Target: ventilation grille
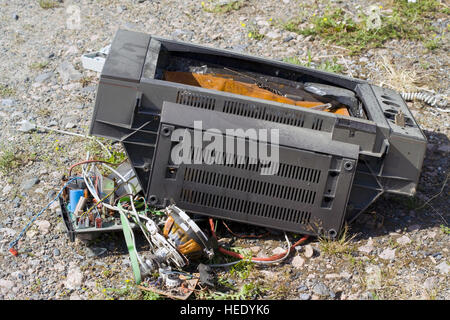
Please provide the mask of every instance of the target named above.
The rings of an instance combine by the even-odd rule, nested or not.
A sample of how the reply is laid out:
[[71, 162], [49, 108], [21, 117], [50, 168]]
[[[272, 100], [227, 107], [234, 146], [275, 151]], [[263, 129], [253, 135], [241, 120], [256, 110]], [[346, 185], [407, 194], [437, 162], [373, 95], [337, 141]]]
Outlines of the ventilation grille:
[[208, 152], [203, 153], [203, 149], [192, 147], [190, 156], [192, 163], [197, 164], [203, 163], [202, 160], [206, 163], [212, 163], [222, 165], [228, 167], [236, 168], [248, 171], [260, 172], [264, 171], [265, 174], [269, 175], [273, 175], [281, 177], [313, 183], [319, 183], [321, 174], [321, 170], [293, 165], [285, 163], [278, 163], [278, 172], [270, 172], [269, 170], [275, 171], [277, 168], [276, 163], [272, 163], [268, 161], [259, 160], [246, 156], [229, 153], [225, 153], [212, 155]]
[[186, 189], [181, 189], [181, 201], [196, 205], [234, 212], [248, 215], [261, 217], [293, 223], [306, 225], [310, 222], [311, 213], [307, 211], [302, 211], [273, 205], [234, 198], [222, 195], [218, 195], [214, 194]]
[[186, 168], [185, 173], [184, 180], [196, 183], [222, 188], [230, 189], [243, 192], [261, 195], [274, 198], [282, 199], [299, 202], [307, 204], [313, 204], [317, 193], [313, 190], [309, 190], [271, 183], [268, 182], [241, 177], [191, 168]]
[[323, 119], [317, 118], [315, 118], [313, 122], [312, 129], [315, 130], [321, 131], [322, 129], [323, 123]]
[[176, 103], [195, 107], [204, 109], [213, 110], [214, 110], [216, 102], [216, 99], [214, 98], [198, 94], [187, 91], [178, 91], [177, 96]]
[[[305, 127], [305, 114], [299, 112], [295, 112], [287, 109], [282, 111], [278, 109], [273, 109], [262, 105], [252, 104], [236, 100], [225, 100], [222, 112], [235, 115], [262, 120], [298, 127]], [[218, 111], [216, 108], [216, 99], [212, 97], [192, 92], [185, 90], [178, 91], [176, 102], [177, 103], [199, 108]], [[323, 131], [323, 127], [324, 119], [316, 117], [308, 125], [314, 130]]]
[[297, 112], [281, 111], [274, 111], [269, 108], [259, 105], [251, 104], [238, 101], [230, 100], [225, 100], [224, 105], [223, 112], [246, 117], [269, 121], [289, 125], [300, 127], [304, 127], [304, 115]]

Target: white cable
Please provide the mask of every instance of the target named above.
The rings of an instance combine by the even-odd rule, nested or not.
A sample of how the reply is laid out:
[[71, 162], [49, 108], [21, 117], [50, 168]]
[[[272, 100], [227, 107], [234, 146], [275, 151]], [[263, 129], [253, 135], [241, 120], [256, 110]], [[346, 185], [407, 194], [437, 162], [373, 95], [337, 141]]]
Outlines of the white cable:
[[434, 95], [430, 93], [426, 92], [401, 92], [400, 94], [405, 101], [410, 101], [417, 100], [422, 101], [430, 105], [430, 106], [438, 108], [440, 111], [449, 112], [446, 110], [440, 108], [446, 108], [447, 106], [447, 100], [443, 97], [438, 96], [440, 95]]

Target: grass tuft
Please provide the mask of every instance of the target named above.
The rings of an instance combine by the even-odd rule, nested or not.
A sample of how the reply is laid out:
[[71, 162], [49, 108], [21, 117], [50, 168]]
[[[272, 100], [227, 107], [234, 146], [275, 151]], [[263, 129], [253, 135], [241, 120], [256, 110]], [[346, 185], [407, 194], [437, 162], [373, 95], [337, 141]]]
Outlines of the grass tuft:
[[300, 28], [301, 19], [297, 18], [289, 21], [284, 25], [284, 29], [307, 36], [319, 37], [334, 44], [348, 48], [351, 54], [356, 54], [374, 48], [383, 46], [386, 41], [394, 39], [402, 39], [423, 41], [427, 35], [431, 35], [436, 29], [432, 26], [433, 17], [440, 9], [441, 4], [436, 0], [429, 0], [417, 1], [417, 3], [410, 3], [406, 0], [392, 2], [392, 14], [380, 14], [381, 22], [381, 26], [377, 29], [368, 30], [369, 16], [361, 12], [357, 17], [351, 17], [339, 8], [328, 8], [322, 16], [314, 16], [309, 19], [310, 28]]
[[44, 9], [48, 9], [55, 8], [59, 7], [60, 5], [57, 1], [49, 0], [39, 0], [38, 2], [40, 7]]
[[346, 255], [350, 254], [355, 251], [355, 247], [352, 241], [356, 236], [356, 234], [349, 236], [348, 233], [348, 228], [346, 225], [337, 240], [331, 240], [327, 238], [321, 237], [319, 239], [319, 244], [321, 251], [326, 254], [333, 255]]
[[202, 2], [202, 6], [204, 11], [212, 13], [228, 13], [232, 11], [236, 11], [239, 10], [247, 5], [244, 0], [234, 0], [236, 1], [231, 1], [227, 3], [223, 4], [219, 3], [212, 6], [206, 6], [204, 2]]

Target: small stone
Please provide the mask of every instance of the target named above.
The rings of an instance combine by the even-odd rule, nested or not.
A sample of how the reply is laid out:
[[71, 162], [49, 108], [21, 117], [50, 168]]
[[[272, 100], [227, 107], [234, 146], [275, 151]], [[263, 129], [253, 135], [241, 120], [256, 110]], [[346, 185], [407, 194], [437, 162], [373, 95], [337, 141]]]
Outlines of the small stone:
[[96, 247], [87, 247], [86, 250], [86, 256], [89, 258], [93, 257], [100, 256], [106, 252], [107, 250], [106, 248]]
[[311, 258], [313, 256], [314, 252], [314, 250], [312, 246], [308, 244], [304, 248], [304, 256], [307, 258]]
[[251, 248], [250, 246], [250, 251], [251, 249], [252, 253], [256, 254], [261, 251], [261, 247], [259, 246], [252, 246]]
[[364, 63], [366, 63], [370, 60], [366, 57], [361, 57], [359, 60], [359, 62]]
[[78, 267], [74, 267], [70, 268], [67, 274], [66, 280], [64, 283], [65, 287], [69, 289], [75, 289], [80, 288], [82, 283], [83, 277], [83, 275], [80, 268]]
[[408, 227], [408, 231], [410, 232], [415, 231], [420, 229], [420, 225], [416, 224], [414, 225], [412, 225]]
[[307, 293], [302, 293], [302, 295], [301, 293], [299, 297], [300, 299], [301, 300], [309, 300], [311, 299], [311, 295]]
[[53, 200], [55, 198], [56, 194], [57, 193], [53, 190], [51, 190], [47, 193], [47, 197], [49, 200]]
[[56, 248], [53, 250], [53, 255], [55, 256], [59, 256], [60, 254], [60, 250]]
[[56, 263], [58, 264], [54, 265], [54, 269], [58, 272], [63, 272], [65, 270], [65, 266], [60, 263]]
[[321, 282], [319, 282], [313, 287], [312, 292], [320, 296], [334, 296], [334, 292], [331, 291], [326, 285]]
[[40, 182], [39, 178], [35, 177], [28, 179], [24, 181], [21, 185], [21, 190], [23, 191], [27, 191], [31, 189], [32, 187]]
[[9, 280], [1, 279], [0, 280], [0, 288], [5, 289], [8, 291], [11, 290], [14, 286], [14, 282]]
[[19, 208], [21, 204], [21, 199], [19, 197], [15, 197], [13, 201], [14, 207], [15, 208]]
[[274, 249], [273, 248], [272, 252], [274, 255], [278, 255], [281, 254], [286, 253], [286, 250], [280, 247], [278, 247]]
[[288, 42], [294, 39], [294, 37], [290, 35], [288, 36], [282, 40], [284, 41], [282, 42]]
[[381, 259], [388, 260], [394, 260], [395, 258], [395, 253], [396, 249], [385, 249], [378, 255]]
[[429, 231], [427, 235], [427, 239], [428, 238], [434, 239], [436, 237], [437, 233], [434, 231]]
[[431, 290], [433, 289], [437, 286], [438, 280], [436, 277], [429, 277], [424, 281], [423, 288], [427, 290]]
[[79, 297], [78, 293], [75, 292], [71, 294], [69, 298], [69, 300], [82, 300], [80, 296]]
[[117, 13], [120, 13], [118, 14], [125, 12], [123, 11], [127, 10], [127, 7], [125, 5], [121, 5], [117, 7]]
[[36, 78], [34, 80], [35, 83], [39, 83], [38, 84], [47, 82], [54, 74], [54, 72], [46, 72], [36, 76]]
[[9, 193], [12, 189], [13, 187], [11, 185], [7, 185], [3, 188], [2, 193], [5, 195], [9, 194]]
[[281, 37], [282, 36], [278, 33], [274, 31], [271, 31], [267, 33], [266, 36], [268, 38], [274, 40], [280, 39]]
[[344, 271], [340, 273], [340, 277], [346, 280], [350, 280], [352, 278], [352, 274], [348, 272]]
[[335, 273], [330, 273], [332, 274], [327, 274], [325, 275], [325, 279], [337, 279], [342, 277], [340, 275]]
[[366, 280], [366, 284], [368, 289], [380, 289], [381, 287], [381, 270], [378, 266], [374, 265], [369, 265], [365, 270], [367, 274]]
[[72, 64], [67, 61], [64, 61], [58, 66], [57, 71], [59, 74], [64, 83], [66, 83], [70, 81], [77, 81], [81, 79], [82, 78], [82, 74], [74, 68]]
[[48, 233], [50, 228], [50, 222], [46, 220], [37, 220], [35, 223], [37, 226], [41, 234], [45, 234], [44, 235]]
[[439, 146], [437, 150], [440, 152], [445, 153], [450, 153], [450, 144], [443, 144]]
[[14, 20], [18, 20], [19, 19], [19, 15], [17, 13], [13, 13], [12, 17]]
[[10, 228], [6, 228], [6, 227], [4, 228], [0, 228], [0, 233], [4, 234], [4, 236], [8, 237], [12, 237], [16, 235], [16, 231]]
[[438, 265], [436, 267], [440, 272], [442, 274], [447, 274], [449, 272], [450, 268], [449, 263], [448, 265], [447, 261], [444, 261], [442, 262]]
[[403, 235], [403, 236], [397, 239], [396, 242], [401, 245], [405, 245], [411, 243], [411, 239], [405, 235]]
[[292, 263], [293, 267], [297, 268], [298, 269], [302, 267], [304, 265], [305, 261], [303, 258], [297, 255], [293, 258]]
[[303, 291], [307, 291], [308, 289], [308, 287], [307, 286], [302, 284], [302, 286], [301, 284], [297, 290], [301, 292]]
[[1, 105], [4, 107], [13, 107], [16, 103], [17, 102], [13, 99], [9, 99], [10, 98], [6, 99], [2, 99], [1, 101]]
[[30, 239], [34, 238], [37, 234], [38, 232], [36, 230], [32, 229], [30, 231], [29, 229], [26, 233], [27, 238], [31, 238]]
[[372, 238], [369, 238], [367, 244], [359, 247], [358, 250], [359, 251], [364, 253], [369, 254], [374, 250], [373, 242]]
[[24, 274], [23, 272], [19, 271], [14, 271], [16, 272], [12, 272], [11, 275], [14, 278], [18, 280], [23, 280], [25, 275]]

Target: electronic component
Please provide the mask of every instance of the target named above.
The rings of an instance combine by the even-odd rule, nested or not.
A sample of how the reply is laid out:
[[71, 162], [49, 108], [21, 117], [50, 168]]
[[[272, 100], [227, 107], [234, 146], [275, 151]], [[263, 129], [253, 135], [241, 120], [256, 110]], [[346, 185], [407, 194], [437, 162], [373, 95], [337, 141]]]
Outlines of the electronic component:
[[187, 214], [174, 205], [170, 205], [166, 210], [168, 217], [163, 230], [163, 234], [174, 246], [177, 250], [189, 259], [197, 259], [204, 255], [211, 259], [214, 254], [214, 250], [210, 247], [208, 239], [203, 232]]

